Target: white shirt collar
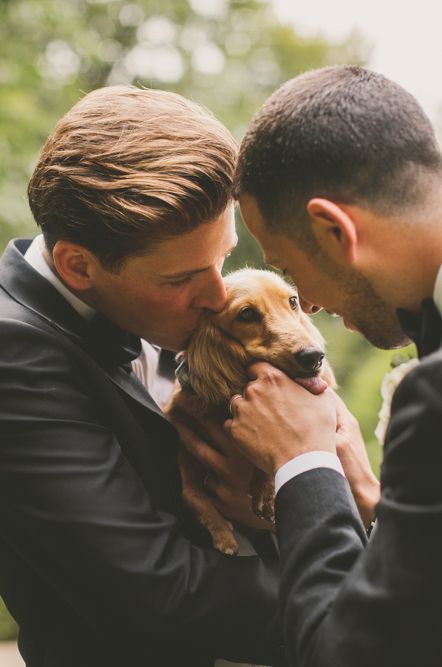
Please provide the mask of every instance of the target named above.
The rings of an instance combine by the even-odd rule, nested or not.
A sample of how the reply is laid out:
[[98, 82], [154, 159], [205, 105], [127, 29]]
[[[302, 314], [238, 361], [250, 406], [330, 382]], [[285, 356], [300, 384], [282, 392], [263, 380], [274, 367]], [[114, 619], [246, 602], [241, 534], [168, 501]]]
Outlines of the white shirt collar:
[[53, 285], [54, 288], [65, 298], [78, 314], [90, 321], [96, 313], [94, 309], [82, 301], [67, 288], [55, 274], [50, 267], [45, 258], [43, 252], [45, 245], [43, 235], [39, 234], [32, 242], [25, 254], [24, 258], [40, 275]]
[[433, 297], [435, 304], [442, 317], [442, 264], [438, 272], [436, 279], [434, 288]]

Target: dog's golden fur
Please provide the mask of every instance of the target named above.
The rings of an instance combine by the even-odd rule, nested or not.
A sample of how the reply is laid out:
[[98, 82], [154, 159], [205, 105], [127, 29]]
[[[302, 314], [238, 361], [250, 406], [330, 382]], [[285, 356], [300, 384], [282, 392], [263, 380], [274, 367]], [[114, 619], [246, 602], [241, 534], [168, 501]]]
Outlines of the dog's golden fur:
[[[328, 363], [319, 361], [316, 368], [308, 371], [299, 364], [299, 356], [305, 351], [324, 351], [324, 340], [309, 318], [298, 305], [296, 289], [273, 272], [250, 269], [244, 269], [230, 274], [225, 279], [228, 301], [222, 312], [205, 314], [184, 355], [187, 361], [190, 383], [195, 396], [196, 410], [204, 410], [222, 419], [227, 417], [227, 406], [232, 395], [241, 394], [249, 380], [247, 369], [252, 362], [260, 360], [270, 363], [294, 378], [319, 375], [331, 386], [335, 386], [334, 375]], [[183, 483], [183, 494], [185, 501], [203, 525], [210, 531], [215, 548], [228, 553], [237, 553], [237, 544], [230, 524], [214, 507], [201, 482], [201, 476], [193, 474], [189, 460], [185, 452], [181, 452], [179, 460]], [[273, 482], [258, 470], [251, 491], [253, 507], [257, 514], [267, 519], [273, 519]]]

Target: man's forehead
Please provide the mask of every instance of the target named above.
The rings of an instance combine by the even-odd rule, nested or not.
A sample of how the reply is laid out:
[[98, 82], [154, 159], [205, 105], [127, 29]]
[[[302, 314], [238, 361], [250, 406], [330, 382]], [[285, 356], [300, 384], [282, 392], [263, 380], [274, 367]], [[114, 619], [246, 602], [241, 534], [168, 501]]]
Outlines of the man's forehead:
[[223, 218], [211, 223], [204, 223], [189, 233], [166, 240], [159, 244], [153, 252], [146, 258], [149, 264], [165, 276], [174, 276], [203, 270], [216, 261], [227, 254], [236, 246], [238, 239], [235, 228], [233, 215], [226, 214]]
[[216, 262], [230, 253], [236, 246], [238, 242], [238, 237], [235, 235], [230, 241], [229, 243], [220, 244], [218, 248], [213, 248], [213, 252], [210, 257], [208, 256], [194, 257], [196, 258], [183, 257], [182, 261], [176, 263], [172, 272], [168, 272], [166, 268], [160, 272], [163, 278], [178, 278], [202, 272], [208, 269]]
[[241, 212], [245, 223], [250, 232], [253, 234], [265, 251], [272, 246], [272, 236], [268, 232], [261, 212], [256, 199], [253, 195], [245, 194], [240, 197], [239, 202]]
[[257, 232], [255, 235], [261, 247], [265, 263], [274, 266], [279, 266], [284, 261], [282, 257], [284, 254], [284, 242], [281, 237], [277, 237], [264, 231]]
[[247, 225], [251, 225], [261, 227], [262, 225], [262, 215], [257, 202], [256, 198], [252, 195], [248, 193], [245, 193], [240, 196], [238, 201], [241, 212], [244, 219]]

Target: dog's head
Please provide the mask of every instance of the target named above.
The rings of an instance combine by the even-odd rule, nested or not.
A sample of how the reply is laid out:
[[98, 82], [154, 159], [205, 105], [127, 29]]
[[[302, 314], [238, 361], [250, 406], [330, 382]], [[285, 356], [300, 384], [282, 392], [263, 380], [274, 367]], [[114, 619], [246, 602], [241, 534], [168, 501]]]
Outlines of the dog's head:
[[217, 405], [226, 403], [234, 393], [241, 393], [248, 380], [247, 367], [254, 361], [267, 361], [292, 377], [306, 378], [320, 375], [330, 386], [335, 386], [334, 374], [324, 358], [324, 340], [309, 318], [300, 308], [296, 289], [273, 272], [250, 269], [242, 269], [228, 275], [225, 280], [228, 301], [222, 312], [204, 314], [198, 328], [192, 338], [186, 353], [190, 383], [193, 389], [205, 403]]

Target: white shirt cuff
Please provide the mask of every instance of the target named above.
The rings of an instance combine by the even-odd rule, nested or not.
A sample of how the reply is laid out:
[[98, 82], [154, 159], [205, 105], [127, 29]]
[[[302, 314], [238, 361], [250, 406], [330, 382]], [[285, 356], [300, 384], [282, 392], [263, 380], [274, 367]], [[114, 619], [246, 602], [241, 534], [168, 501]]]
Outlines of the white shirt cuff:
[[327, 468], [334, 469], [345, 477], [344, 471], [341, 463], [337, 455], [323, 451], [311, 451], [299, 455], [282, 465], [275, 474], [275, 494], [287, 482], [294, 477], [307, 471], [318, 468]]

